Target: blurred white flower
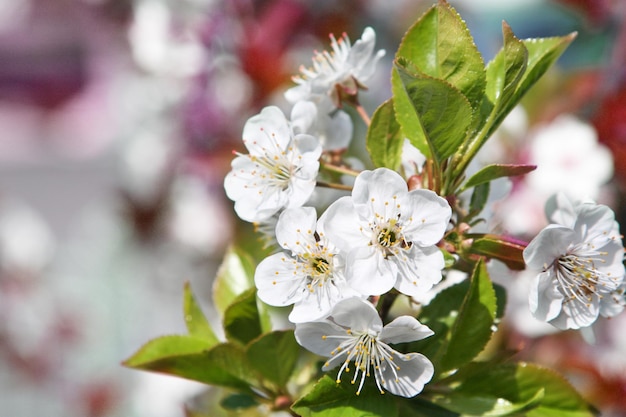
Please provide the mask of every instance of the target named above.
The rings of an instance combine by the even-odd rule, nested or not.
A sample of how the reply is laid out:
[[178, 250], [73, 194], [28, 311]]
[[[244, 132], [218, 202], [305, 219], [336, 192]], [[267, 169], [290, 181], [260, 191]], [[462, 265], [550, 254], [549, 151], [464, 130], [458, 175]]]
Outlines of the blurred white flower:
[[16, 200], [4, 199], [0, 201], [0, 265], [3, 271], [22, 273], [38, 273], [49, 264], [54, 253], [55, 241], [50, 228], [36, 212], [28, 206]]
[[178, 241], [202, 254], [212, 254], [222, 252], [224, 242], [231, 239], [232, 232], [229, 221], [229, 215], [224, 207], [220, 204], [218, 199], [212, 197], [206, 183], [195, 177], [181, 177], [177, 178], [173, 186], [171, 200], [172, 207], [171, 214], [168, 224], [171, 235]]
[[535, 234], [546, 224], [543, 218], [543, 202], [555, 193], [562, 192], [572, 199], [578, 200], [588, 198], [595, 200], [602, 196], [603, 186], [611, 178], [613, 171], [613, 162], [611, 152], [598, 142], [596, 133], [593, 127], [571, 115], [563, 114], [549, 124], [537, 127], [529, 138], [528, 158], [523, 163], [536, 165], [537, 169], [525, 175], [521, 181], [517, 182], [510, 197], [499, 205], [499, 211], [504, 227], [509, 233], [529, 235]]
[[173, 38], [171, 11], [165, 2], [153, 0], [144, 0], [136, 3], [134, 14], [134, 19], [128, 34], [134, 57], [137, 63], [146, 70], [159, 74], [174, 76], [189, 76], [198, 72], [202, 67], [205, 57], [204, 49], [198, 40], [192, 39], [191, 32], [186, 34], [188, 38]]
[[548, 125], [540, 127], [535, 133], [532, 139], [530, 151], [530, 163], [537, 165], [537, 169], [526, 176], [526, 180], [531, 188], [541, 193], [549, 195], [558, 192], [564, 192], [569, 198], [580, 199], [586, 198], [597, 199], [601, 186], [609, 180], [613, 173], [613, 160], [610, 151], [605, 147], [598, 143], [597, 134], [592, 126], [570, 115], [561, 115]]

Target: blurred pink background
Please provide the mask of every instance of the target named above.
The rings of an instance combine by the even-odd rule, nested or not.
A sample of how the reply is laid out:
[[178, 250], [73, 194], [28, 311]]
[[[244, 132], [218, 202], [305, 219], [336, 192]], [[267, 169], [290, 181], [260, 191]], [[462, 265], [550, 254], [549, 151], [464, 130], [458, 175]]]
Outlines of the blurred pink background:
[[[369, 112], [390, 95], [388, 75], [394, 50], [404, 32], [432, 1], [386, 0], [315, 1], [287, 0], [1, 0], [0, 5], [0, 393], [2, 416], [39, 417], [181, 417], [184, 402], [204, 388], [198, 384], [123, 368], [119, 363], [152, 337], [184, 331], [181, 308], [183, 283], [189, 280], [210, 313], [211, 282], [226, 246], [246, 228], [236, 221], [221, 184], [235, 149], [241, 150], [240, 133], [246, 119], [270, 103], [286, 107], [282, 94], [300, 65], [309, 65], [313, 49], [326, 49], [328, 34], [348, 33], [355, 40], [367, 25], [376, 29], [378, 46], [387, 49], [387, 56], [363, 101]], [[449, 0], [466, 20], [487, 62], [501, 46], [501, 20], [506, 19], [520, 38], [563, 35], [578, 30], [578, 39], [504, 127], [488, 158], [499, 158], [500, 162], [526, 161], [549, 155], [546, 165], [562, 164], [587, 180], [586, 194], [613, 207], [622, 221], [626, 218], [626, 61], [626, 4], [616, 0], [515, 0]], [[626, 416], [626, 338], [620, 328], [626, 325], [624, 315], [598, 325], [595, 345], [587, 344], [576, 331], [553, 336], [515, 322], [505, 323], [496, 343], [521, 351], [517, 356], [558, 368], [580, 389], [585, 397], [609, 416]], [[514, 183], [509, 200], [520, 212], [498, 216], [502, 228], [527, 238], [542, 226], [543, 190], [529, 178]], [[559, 160], [539, 138], [549, 128], [548, 138], [584, 135], [582, 156]], [[544, 184], [553, 174], [545, 171], [538, 182]], [[590, 163], [589, 148], [601, 155]]]

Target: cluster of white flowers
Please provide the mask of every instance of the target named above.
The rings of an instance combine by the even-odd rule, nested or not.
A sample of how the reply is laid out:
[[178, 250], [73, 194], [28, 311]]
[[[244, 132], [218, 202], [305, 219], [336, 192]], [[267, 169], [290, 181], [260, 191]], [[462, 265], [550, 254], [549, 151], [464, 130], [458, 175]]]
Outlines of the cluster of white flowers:
[[353, 384], [360, 377], [358, 393], [362, 390], [365, 378], [373, 370], [378, 388], [406, 397], [415, 396], [433, 376], [433, 364], [419, 353], [400, 354], [386, 344], [418, 340], [431, 335], [432, 331], [412, 317], [403, 315], [384, 327], [376, 309], [367, 297], [381, 295], [395, 289], [410, 296], [428, 290], [442, 279], [443, 255], [436, 245], [443, 237], [451, 216], [451, 209], [447, 201], [429, 190], [409, 190], [405, 179], [395, 172], [384, 168], [362, 172], [356, 177], [351, 196], [346, 195], [333, 202], [318, 219], [316, 209], [308, 204], [318, 181], [320, 161], [324, 153], [347, 149], [353, 130], [351, 118], [339, 108], [343, 99], [355, 105], [358, 89], [363, 89], [384, 51], [374, 53], [375, 33], [368, 27], [353, 47], [346, 35], [338, 41], [331, 36], [333, 52], [316, 53], [312, 69], [302, 69], [303, 76], [294, 78], [298, 86], [286, 91], [286, 98], [294, 104], [289, 121], [278, 107], [267, 107], [247, 122], [243, 132], [243, 141], [250, 154], [237, 154], [225, 182], [226, 193], [235, 203], [235, 211], [241, 219], [256, 223], [274, 235], [275, 241], [282, 251], [271, 255], [259, 263], [254, 278], [259, 299], [272, 306], [293, 306], [289, 318], [296, 326], [296, 341], [313, 352], [331, 357], [324, 369], [331, 368], [343, 361], [337, 379], [350, 371], [349, 363], [354, 362]]
[[[452, 211], [448, 201], [429, 189], [408, 189], [407, 178], [419, 171], [425, 159], [413, 146], [405, 142], [402, 175], [392, 170], [381, 168], [359, 172], [352, 187], [341, 185], [352, 192], [333, 201], [319, 218], [311, 200], [317, 185], [329, 185], [320, 181], [320, 162], [348, 147], [353, 128], [351, 118], [340, 109], [342, 101], [358, 107], [357, 93], [371, 76], [377, 61], [384, 55], [384, 50], [374, 53], [375, 33], [368, 27], [353, 47], [346, 35], [338, 41], [331, 37], [333, 52], [315, 53], [312, 69], [302, 69], [303, 76], [294, 79], [298, 85], [287, 91], [286, 98], [294, 104], [290, 121], [278, 107], [267, 107], [245, 124], [242, 138], [249, 154], [237, 154], [225, 182], [226, 193], [235, 203], [235, 210], [241, 219], [260, 225], [280, 249], [260, 262], [254, 276], [258, 297], [265, 303], [275, 306], [293, 306], [288, 319], [295, 324], [297, 342], [313, 352], [330, 358], [324, 366], [324, 370], [340, 365], [337, 382], [354, 367], [351, 383], [358, 383], [357, 395], [363, 389], [365, 378], [373, 373], [379, 390], [406, 397], [417, 395], [434, 374], [433, 364], [420, 353], [398, 353], [387, 344], [409, 342], [429, 337], [434, 332], [411, 316], [400, 316], [384, 327], [375, 302], [391, 290], [418, 299], [442, 280], [444, 257], [438, 246], [451, 223]], [[571, 203], [562, 196], [549, 201], [548, 217], [554, 223], [543, 230], [524, 250], [525, 261], [530, 267], [541, 271], [530, 295], [530, 307], [535, 316], [562, 329], [589, 326], [600, 316], [613, 316], [624, 308], [624, 281], [623, 248], [614, 216], [609, 208], [591, 203]]]
[[[376, 310], [366, 297], [386, 293], [393, 288], [409, 296], [427, 291], [442, 279], [443, 255], [435, 245], [442, 239], [451, 215], [451, 209], [446, 200], [427, 190], [408, 191], [407, 183], [398, 173], [385, 168], [363, 171], [357, 176], [351, 196], [342, 197], [330, 205], [318, 220], [314, 207], [288, 208], [282, 211], [276, 224], [276, 241], [285, 251], [270, 255], [258, 265], [254, 278], [260, 300], [275, 306], [295, 305], [288, 318], [296, 325], [296, 334], [301, 345], [314, 352], [332, 356], [325, 369], [338, 363], [333, 359], [345, 356], [345, 362], [338, 374], [349, 371], [348, 361], [355, 361], [354, 381], [362, 371], [359, 393], [370, 366], [374, 367], [377, 384], [397, 395], [415, 396], [432, 376], [432, 363], [419, 354], [399, 355], [395, 363], [396, 354], [385, 342], [396, 343], [400, 340], [417, 340], [430, 334], [416, 319], [406, 316], [397, 319], [393, 337], [387, 338]], [[318, 332], [324, 332], [325, 349], [318, 345]], [[338, 332], [350, 336], [346, 339], [333, 336]], [[419, 327], [421, 338], [414, 334]]]

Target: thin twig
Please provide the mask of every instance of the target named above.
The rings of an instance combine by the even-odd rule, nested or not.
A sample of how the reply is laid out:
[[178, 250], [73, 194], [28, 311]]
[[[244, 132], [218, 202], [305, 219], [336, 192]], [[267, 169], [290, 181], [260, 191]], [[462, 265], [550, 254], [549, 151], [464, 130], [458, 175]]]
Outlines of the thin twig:
[[371, 120], [368, 114], [361, 104], [360, 106], [360, 104], [354, 106], [360, 116], [364, 121], [367, 126], [369, 127], [371, 123]]
[[341, 184], [333, 183], [329, 183], [321, 181], [317, 181], [315, 185], [322, 187], [347, 191], [352, 191], [352, 186]]

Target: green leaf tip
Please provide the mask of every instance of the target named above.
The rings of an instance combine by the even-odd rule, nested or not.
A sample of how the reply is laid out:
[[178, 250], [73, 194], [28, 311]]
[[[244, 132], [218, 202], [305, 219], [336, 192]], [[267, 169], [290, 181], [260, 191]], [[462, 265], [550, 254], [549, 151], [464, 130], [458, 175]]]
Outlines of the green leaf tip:
[[185, 324], [190, 335], [203, 339], [212, 344], [217, 344], [218, 340], [210, 324], [206, 318], [192, 291], [190, 282], [186, 281], [184, 284], [184, 294], [183, 311]]

